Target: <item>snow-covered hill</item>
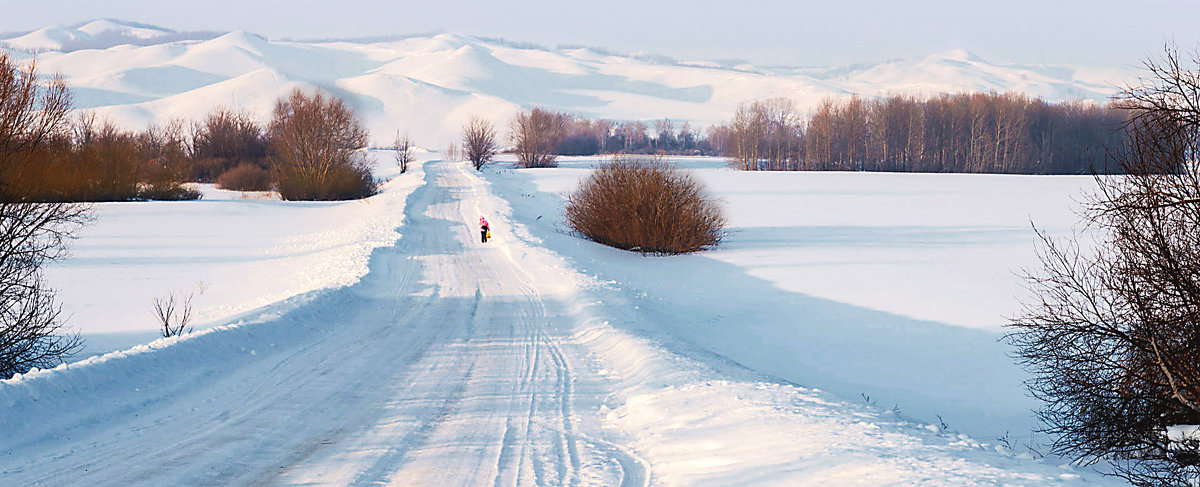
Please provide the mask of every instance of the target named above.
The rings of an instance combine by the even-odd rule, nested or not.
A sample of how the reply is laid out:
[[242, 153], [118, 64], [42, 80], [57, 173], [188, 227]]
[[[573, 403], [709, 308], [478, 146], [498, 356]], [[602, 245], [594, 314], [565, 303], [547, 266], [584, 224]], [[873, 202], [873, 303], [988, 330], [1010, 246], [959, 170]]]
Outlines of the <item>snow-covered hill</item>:
[[1060, 65], [1021, 65], [990, 62], [961, 50], [867, 66], [818, 68], [729, 66], [707, 61], [679, 62], [643, 55], [623, 55], [590, 48], [543, 48], [452, 34], [409, 37], [385, 41], [274, 41], [241, 30], [187, 41], [168, 29], [103, 20], [74, 27], [49, 27], [0, 41], [0, 47], [23, 60], [37, 56], [42, 71], [61, 73], [76, 91], [76, 106], [93, 111], [136, 130], [174, 117], [199, 118], [218, 104], [242, 108], [266, 118], [277, 97], [296, 86], [319, 86], [345, 98], [359, 110], [378, 144], [390, 141], [397, 130], [411, 133], [421, 146], [440, 147], [456, 138], [462, 124], [472, 115], [489, 117], [501, 125], [517, 110], [537, 106], [599, 118], [688, 120], [699, 128], [728, 119], [739, 103], [769, 97], [790, 97], [807, 109], [827, 96], [1014, 90], [1052, 100], [1077, 98], [1105, 101], [1130, 74], [1124, 70]]
[[0, 40], [0, 45], [15, 49], [44, 52], [51, 51], [71, 51], [85, 48], [108, 47], [131, 42], [140, 43], [157, 39], [165, 41], [177, 33], [173, 30], [150, 25], [110, 19], [101, 19], [71, 26], [54, 26], [42, 28], [6, 39]]

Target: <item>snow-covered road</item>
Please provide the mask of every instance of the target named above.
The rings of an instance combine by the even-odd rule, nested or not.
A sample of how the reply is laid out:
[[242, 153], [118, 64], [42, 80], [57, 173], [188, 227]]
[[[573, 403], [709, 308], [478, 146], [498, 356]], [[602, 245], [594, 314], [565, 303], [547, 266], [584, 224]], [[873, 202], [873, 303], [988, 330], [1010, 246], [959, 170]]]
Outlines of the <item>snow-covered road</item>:
[[[206, 334], [149, 354], [190, 355], [176, 360], [153, 360], [153, 375], [134, 380], [132, 392], [100, 383], [56, 402], [42, 401], [42, 406], [15, 403], [6, 409], [6, 436], [0, 440], [0, 475], [4, 485], [244, 484], [443, 485], [449, 478], [462, 485], [500, 485], [645, 484], [643, 462], [604, 440], [594, 408], [605, 391], [595, 375], [579, 369], [585, 361], [578, 349], [562, 342], [564, 324], [548, 325], [548, 316], [558, 311], [540, 295], [530, 276], [495, 245], [481, 246], [471, 222], [479, 217], [480, 181], [453, 165], [427, 166], [427, 183], [409, 197], [403, 242], [374, 254], [370, 272], [359, 284], [318, 295], [274, 320]], [[120, 366], [103, 362], [95, 368]]]
[[[609, 323], [638, 315], [636, 309], [602, 290], [537, 243], [485, 181], [464, 164], [433, 161], [424, 166], [425, 183], [408, 197], [400, 243], [374, 252], [368, 274], [356, 285], [304, 295], [245, 317], [242, 324], [211, 330], [149, 350], [40, 373], [0, 384], [0, 485], [404, 485], [891, 484], [931, 483], [944, 485], [1051, 484], [1099, 480], [1092, 474], [1024, 458], [987, 443], [890, 417], [888, 412], [846, 402], [819, 391], [770, 380], [710, 353], [678, 354]], [[498, 239], [480, 245], [474, 223], [480, 215], [489, 215]]]

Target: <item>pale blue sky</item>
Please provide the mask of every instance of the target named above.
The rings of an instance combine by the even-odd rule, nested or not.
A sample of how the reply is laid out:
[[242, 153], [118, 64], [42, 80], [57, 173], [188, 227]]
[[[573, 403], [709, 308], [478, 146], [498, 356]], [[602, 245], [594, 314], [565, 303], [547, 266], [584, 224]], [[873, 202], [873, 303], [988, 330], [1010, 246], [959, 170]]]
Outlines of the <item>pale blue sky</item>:
[[179, 30], [247, 30], [273, 38], [353, 37], [442, 31], [510, 39], [552, 46], [565, 44], [599, 46], [627, 52], [642, 51], [686, 59], [744, 59], [763, 64], [820, 65], [860, 63], [919, 56], [961, 47], [996, 62], [1043, 62], [1125, 66], [1136, 65], [1148, 53], [1157, 52], [1166, 38], [1189, 49], [1200, 45], [1200, 1], [1125, 0], [959, 1], [803, 1], [696, 0], [692, 2], [528, 0], [489, 1], [431, 0], [422, 2], [367, 0], [205, 0], [182, 2], [163, 0], [0, 0], [0, 31], [17, 31], [107, 17], [150, 23]]

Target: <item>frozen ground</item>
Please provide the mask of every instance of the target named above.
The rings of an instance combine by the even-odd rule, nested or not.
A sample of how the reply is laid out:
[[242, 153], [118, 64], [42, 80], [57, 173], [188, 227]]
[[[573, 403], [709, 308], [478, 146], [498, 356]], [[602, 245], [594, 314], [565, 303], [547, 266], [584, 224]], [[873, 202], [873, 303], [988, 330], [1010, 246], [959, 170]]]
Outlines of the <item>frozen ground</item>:
[[[701, 257], [735, 265], [781, 289], [914, 318], [976, 329], [997, 330], [1019, 309], [1018, 300], [1024, 294], [1018, 276], [1023, 268], [1037, 265], [1032, 223], [1054, 235], [1068, 235], [1080, 222], [1076, 213], [1083, 195], [1095, 185], [1091, 176], [1046, 176], [824, 172], [753, 173], [728, 169], [722, 158], [672, 158], [675, 165], [691, 170], [723, 203], [730, 221], [731, 236], [718, 251], [705, 253]], [[563, 158], [558, 169], [547, 171], [503, 171], [504, 164], [492, 168], [526, 196], [558, 196], [573, 189], [590, 168], [607, 161], [603, 157]], [[539, 202], [539, 213], [552, 217], [562, 200], [546, 199]]]
[[[330, 288], [307, 292], [227, 318], [227, 325], [0, 382], [0, 480], [18, 485], [166, 485], [191, 484], [362, 485], [480, 485], [912, 485], [1073, 485], [1110, 483], [1090, 470], [1060, 466], [1054, 459], [1033, 459], [1013, 436], [1010, 450], [991, 437], [950, 431], [904, 408], [898, 416], [887, 404], [870, 405], [842, 390], [856, 376], [869, 386], [898, 382], [896, 397], [912, 397], [923, 382], [929, 401], [953, 410], [989, 414], [960, 389], [944, 391], [934, 368], [958, 367], [987, 385], [990, 359], [973, 346], [993, 331], [931, 322], [802, 294], [759, 276], [736, 253], [763, 247], [758, 239], [701, 256], [642, 258], [579, 241], [556, 230], [558, 196], [537, 189], [572, 170], [531, 171], [490, 170], [481, 176], [461, 163], [429, 161], [412, 185], [397, 177], [384, 194], [360, 203], [400, 236], [371, 253], [363, 275], [348, 287], [329, 277]], [[365, 208], [341, 214], [334, 205], [308, 208], [328, 231], [371, 226], [352, 222]], [[481, 246], [473, 223], [481, 214], [493, 221], [495, 241]], [[117, 257], [105, 271], [154, 272]], [[780, 255], [799, 260], [805, 251], [789, 242]], [[280, 268], [312, 265], [289, 252]], [[331, 244], [322, 259], [356, 252]], [[212, 276], [209, 290], [241, 275]], [[316, 232], [297, 223], [297, 235]], [[213, 307], [218, 292], [205, 290]]]
[[1031, 221], [1055, 235], [1066, 234], [1077, 221], [1075, 200], [1094, 182], [1088, 177], [851, 173], [751, 173], [725, 169], [720, 159], [682, 159], [679, 165], [692, 169], [724, 203], [730, 219], [730, 236], [718, 250], [687, 256], [651, 259], [605, 248], [563, 234], [561, 220], [562, 195], [603, 158], [567, 158], [554, 170], [513, 170], [505, 163], [489, 168], [499, 193], [512, 201], [519, 220], [528, 222], [545, 246], [564, 256], [583, 272], [607, 282], [639, 307], [646, 333], [666, 335], [755, 370], [802, 385], [819, 386], [847, 398], [860, 398], [918, 421], [937, 422], [939, 414], [950, 427], [984, 438], [1021, 435], [1026, 442], [1036, 423], [1030, 411], [1039, 405], [1026, 395], [1022, 382], [1027, 376], [1008, 356], [1009, 348], [999, 341], [1006, 317], [1016, 315], [1023, 292], [1020, 267], [1037, 265]]

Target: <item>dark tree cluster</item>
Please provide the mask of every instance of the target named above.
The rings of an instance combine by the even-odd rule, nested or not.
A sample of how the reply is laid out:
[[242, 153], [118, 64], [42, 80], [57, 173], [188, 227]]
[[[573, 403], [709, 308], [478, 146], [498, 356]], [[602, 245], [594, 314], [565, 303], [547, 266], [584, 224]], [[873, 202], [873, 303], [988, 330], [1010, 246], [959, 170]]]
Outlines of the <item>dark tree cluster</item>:
[[[630, 154], [711, 155], [716, 155], [717, 151], [703, 134], [696, 132], [687, 121], [682, 122], [677, 130], [672, 120], [664, 119], [654, 122], [654, 133], [650, 134], [650, 127], [643, 121], [631, 121], [595, 120], [566, 113], [535, 108], [529, 111], [518, 114], [511, 125], [512, 143], [520, 161], [524, 161], [535, 153], [550, 156], [581, 156], [624, 153]], [[541, 167], [536, 163], [531, 167]]]
[[1115, 107], [1083, 102], [1052, 103], [1015, 93], [972, 93], [968, 94], [945, 94], [930, 98], [903, 96], [875, 99], [852, 97], [838, 101], [826, 100], [805, 120], [787, 100], [773, 99], [742, 105], [730, 123], [712, 129], [712, 144], [744, 170], [824, 170], [1049, 174], [1083, 174], [1116, 170], [1096, 163], [1103, 161], [1105, 148], [1119, 145], [1126, 114]]
[[98, 123], [93, 116], [86, 114], [75, 120], [70, 120], [71, 92], [57, 76], [43, 83], [39, 78], [34, 63], [23, 69], [5, 55], [0, 55], [0, 145], [0, 153], [4, 159], [0, 172], [0, 198], [10, 202], [115, 201], [138, 199], [194, 199], [198, 194], [183, 187], [186, 158], [184, 134], [178, 124], [162, 128], [153, 127], [140, 133], [124, 131], [109, 123]]
[[[236, 111], [221, 106], [193, 125], [190, 158], [190, 181], [216, 183], [228, 189], [243, 190], [269, 190], [269, 185], [246, 184], [246, 177], [256, 178], [266, 173], [269, 168], [267, 157], [268, 140], [265, 128], [249, 113]], [[232, 178], [226, 174], [238, 167]]]
[[1097, 176], [1098, 189], [1091, 199], [1088, 212], [1096, 244], [1084, 247], [1073, 241], [1059, 242], [1043, 237], [1041, 271], [1028, 277], [1036, 299], [1027, 304], [1026, 312], [1012, 323], [1014, 330], [1008, 337], [1023, 364], [1035, 375], [1028, 384], [1034, 396], [1046, 402], [1040, 413], [1048, 432], [1056, 435], [1055, 451], [1088, 462], [1109, 461], [1116, 474], [1139, 486], [1194, 485], [1200, 480], [1200, 435], [1191, 433], [1200, 423], [1200, 166], [1200, 54], [1186, 66], [1177, 50], [1169, 46], [1164, 59], [1147, 62], [1149, 77], [1124, 92], [1117, 105], [1129, 115], [1124, 149], [1110, 152], [1124, 176]]

